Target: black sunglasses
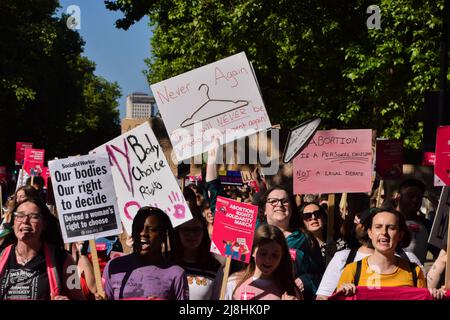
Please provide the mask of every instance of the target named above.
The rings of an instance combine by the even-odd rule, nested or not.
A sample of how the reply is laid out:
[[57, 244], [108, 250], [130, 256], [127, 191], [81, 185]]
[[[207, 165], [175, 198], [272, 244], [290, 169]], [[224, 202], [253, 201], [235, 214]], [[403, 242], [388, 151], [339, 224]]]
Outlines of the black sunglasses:
[[316, 218], [318, 218], [322, 217], [323, 213], [321, 210], [315, 210], [317, 211], [309, 212], [304, 212], [302, 215], [303, 219], [306, 220], [312, 218], [313, 214]]

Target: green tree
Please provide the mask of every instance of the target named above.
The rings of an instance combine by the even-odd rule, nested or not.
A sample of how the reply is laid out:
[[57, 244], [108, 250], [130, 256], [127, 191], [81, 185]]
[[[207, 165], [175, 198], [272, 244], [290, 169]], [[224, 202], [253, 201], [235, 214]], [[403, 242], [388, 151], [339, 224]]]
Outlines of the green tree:
[[33, 141], [36, 148], [45, 148], [47, 159], [87, 153], [90, 149], [107, 141], [120, 133], [118, 120], [117, 99], [121, 96], [117, 83], [110, 83], [94, 74], [95, 65], [81, 55], [84, 43], [79, 34], [67, 28], [66, 17], [59, 18], [54, 15], [60, 3], [55, 0], [18, 1], [3, 0], [0, 4], [0, 31], [2, 35], [0, 39], [0, 144], [2, 148], [0, 155], [0, 164], [12, 165], [14, 159], [15, 141]]
[[154, 83], [244, 50], [253, 64], [272, 123], [280, 123], [285, 127], [289, 127], [314, 116], [321, 116], [325, 128], [372, 128], [377, 130], [379, 136], [404, 139], [406, 148], [420, 149], [423, 134], [422, 109], [425, 91], [437, 89], [439, 74], [439, 39], [442, 23], [443, 0], [379, 0], [376, 4], [381, 8], [381, 30], [367, 30], [366, 21], [369, 17], [365, 10], [374, 1], [348, 0], [214, 1], [201, 0], [193, 1], [174, 0], [166, 1], [115, 0], [105, 2], [108, 9], [123, 11], [124, 17], [116, 22], [117, 27], [126, 29], [145, 15], [149, 15], [153, 31], [151, 56], [147, 61], [148, 66], [147, 75], [149, 83]]

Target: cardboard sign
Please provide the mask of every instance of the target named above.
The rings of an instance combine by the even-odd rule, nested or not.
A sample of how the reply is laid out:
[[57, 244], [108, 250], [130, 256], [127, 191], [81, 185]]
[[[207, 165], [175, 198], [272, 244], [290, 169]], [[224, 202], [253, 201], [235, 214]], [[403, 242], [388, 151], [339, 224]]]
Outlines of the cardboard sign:
[[428, 241], [431, 244], [441, 249], [445, 246], [444, 241], [448, 232], [448, 224], [450, 205], [450, 187], [443, 187], [442, 190], [438, 206]]
[[437, 129], [435, 156], [434, 177], [434, 186], [450, 186], [450, 126], [442, 126]]
[[39, 149], [27, 148], [26, 150], [25, 148], [24, 159], [23, 168], [28, 175], [33, 175], [35, 176], [42, 172], [44, 166], [44, 162], [45, 150], [43, 149]]
[[403, 140], [397, 140], [377, 139], [376, 144], [376, 171], [380, 176], [383, 180], [396, 179], [401, 179], [403, 172]]
[[356, 130], [335, 130], [317, 131], [307, 146], [293, 161], [294, 167], [293, 177], [295, 194], [337, 193], [344, 192], [369, 192], [371, 188], [372, 134], [370, 129], [360, 129]]
[[29, 142], [16, 142], [15, 164], [16, 165], [21, 165], [23, 164], [24, 156], [25, 149], [29, 148], [33, 148], [33, 143]]
[[92, 152], [107, 154], [109, 158], [114, 184], [118, 199], [118, 203], [121, 219], [128, 234], [131, 234], [132, 221], [139, 208], [146, 206], [158, 207], [168, 214], [174, 228], [175, 227], [191, 219], [192, 215], [174, 176], [167, 162], [162, 149], [148, 123], [146, 122], [141, 125], [129, 131], [97, 148]]
[[244, 52], [237, 54], [158, 83], [151, 86], [159, 110], [161, 114], [172, 143], [178, 162], [203, 153], [212, 148], [214, 139], [219, 137], [221, 145], [269, 128], [271, 124], [265, 108], [253, 70]]
[[235, 171], [225, 170], [223, 171], [219, 171], [219, 177], [221, 184], [226, 185], [233, 185], [242, 186], [243, 184], [241, 173], [240, 171]]
[[253, 241], [253, 237], [258, 211], [258, 207], [250, 204], [238, 202], [231, 199], [220, 197], [217, 197], [216, 210], [214, 221], [214, 226], [211, 244], [211, 252], [243, 262], [249, 263], [250, 259]]
[[283, 162], [287, 163], [299, 153], [306, 143], [313, 135], [316, 131], [321, 121], [320, 117], [312, 120], [303, 123], [290, 130], [288, 137], [287, 142], [284, 153]]
[[60, 226], [65, 243], [89, 240], [101, 237], [116, 235], [121, 232], [121, 227], [116, 195], [109, 163], [107, 155], [86, 155], [84, 156], [48, 161], [52, 181], [52, 185], [58, 211]]
[[30, 176], [22, 169], [20, 169], [19, 172], [17, 179], [16, 189], [15, 189], [16, 191], [21, 187], [25, 185], [27, 180]]

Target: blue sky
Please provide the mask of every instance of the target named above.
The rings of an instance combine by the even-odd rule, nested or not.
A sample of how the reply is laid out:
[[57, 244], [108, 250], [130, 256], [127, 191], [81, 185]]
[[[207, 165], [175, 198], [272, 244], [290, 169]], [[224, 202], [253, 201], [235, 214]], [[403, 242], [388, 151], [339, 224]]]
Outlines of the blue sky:
[[112, 82], [117, 82], [121, 88], [122, 96], [119, 101], [120, 115], [121, 119], [125, 117], [125, 108], [126, 96], [131, 93], [137, 91], [150, 93], [150, 89], [142, 70], [147, 69], [144, 59], [150, 57], [150, 41], [151, 33], [148, 24], [149, 20], [146, 16], [126, 31], [115, 28], [115, 21], [123, 15], [119, 12], [115, 12], [107, 10], [104, 4], [103, 0], [60, 0], [61, 7], [58, 15], [65, 13], [70, 5], [75, 5], [80, 8], [81, 18], [81, 25], [78, 31], [85, 42], [84, 51], [84, 55], [96, 63], [96, 69], [95, 74], [103, 77]]

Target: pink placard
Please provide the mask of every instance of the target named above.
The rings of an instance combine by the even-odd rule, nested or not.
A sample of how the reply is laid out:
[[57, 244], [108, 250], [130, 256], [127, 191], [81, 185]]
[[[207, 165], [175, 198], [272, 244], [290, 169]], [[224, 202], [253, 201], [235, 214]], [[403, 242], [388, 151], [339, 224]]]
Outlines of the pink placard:
[[293, 161], [294, 170], [293, 174], [294, 188], [294, 194], [338, 193], [345, 192], [369, 192], [371, 188], [372, 131], [369, 129], [357, 129], [355, 130], [335, 130], [317, 131], [307, 146]]
[[0, 166], [0, 182], [5, 181], [6, 181], [6, 166]]
[[15, 161], [15, 165], [21, 165], [23, 164], [24, 156], [25, 149], [29, 148], [33, 148], [33, 143], [29, 142], [16, 142], [16, 150]]
[[[26, 174], [32, 175], [32, 171], [33, 171], [34, 175], [40, 174], [42, 171], [44, 167], [44, 161], [45, 151], [44, 149], [40, 149], [26, 148], [25, 151], [23, 169], [28, 173]], [[35, 174], [35, 170], [37, 171]]]
[[450, 126], [442, 126], [437, 129], [435, 155], [434, 178], [434, 186], [450, 186]]
[[422, 165], [427, 166], [434, 166], [435, 162], [435, 153], [433, 152], [424, 152], [423, 154]]
[[48, 167], [43, 167], [42, 170], [41, 174], [40, 174], [44, 180], [45, 185], [44, 188], [47, 189], [48, 187], [48, 180], [50, 177], [50, 172]]
[[384, 140], [376, 140], [376, 171], [380, 176], [383, 180], [396, 179], [401, 179], [403, 172], [403, 141], [398, 139], [392, 140], [382, 139]]
[[211, 244], [211, 252], [219, 254], [225, 257], [230, 257], [235, 260], [249, 263], [250, 259], [253, 240], [253, 236], [257, 217], [258, 207], [247, 203], [238, 202], [231, 199], [225, 198], [219, 196], [217, 199], [214, 221], [214, 226]]

